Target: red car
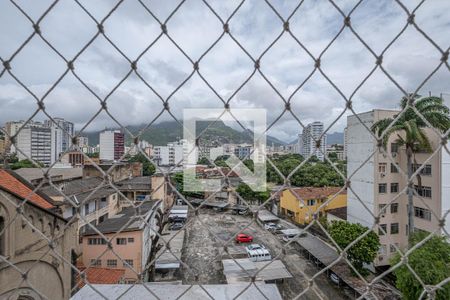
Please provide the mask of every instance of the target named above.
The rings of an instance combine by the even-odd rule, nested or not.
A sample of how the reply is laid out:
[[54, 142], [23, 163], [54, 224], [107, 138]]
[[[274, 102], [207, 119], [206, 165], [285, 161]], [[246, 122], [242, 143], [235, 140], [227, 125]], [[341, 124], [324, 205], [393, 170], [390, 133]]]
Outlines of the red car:
[[246, 243], [251, 242], [253, 241], [253, 237], [249, 235], [241, 233], [236, 236], [236, 242], [239, 243]]

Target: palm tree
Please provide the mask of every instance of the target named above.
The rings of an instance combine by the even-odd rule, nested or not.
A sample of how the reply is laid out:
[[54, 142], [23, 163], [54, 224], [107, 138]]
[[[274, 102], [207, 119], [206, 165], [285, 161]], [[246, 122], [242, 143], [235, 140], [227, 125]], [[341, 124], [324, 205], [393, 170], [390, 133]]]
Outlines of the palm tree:
[[[382, 140], [383, 147], [386, 149], [389, 138], [395, 134], [397, 145], [406, 147], [407, 167], [407, 174], [410, 179], [413, 174], [413, 166], [412, 164], [415, 153], [424, 151], [429, 152], [433, 151], [430, 142], [424, 128], [428, 127], [422, 118], [409, 106], [400, 118], [393, 123], [396, 117], [388, 118], [377, 121], [371, 128], [374, 133], [380, 138], [384, 132]], [[432, 126], [442, 133], [445, 133], [450, 127], [450, 121], [449, 108], [444, 105], [442, 98], [432, 96], [420, 98], [420, 96], [410, 97], [401, 98], [400, 106], [403, 112], [411, 98], [414, 106]], [[413, 185], [408, 185], [408, 234], [410, 237], [414, 230]], [[419, 178], [419, 186], [420, 184], [420, 176]]]

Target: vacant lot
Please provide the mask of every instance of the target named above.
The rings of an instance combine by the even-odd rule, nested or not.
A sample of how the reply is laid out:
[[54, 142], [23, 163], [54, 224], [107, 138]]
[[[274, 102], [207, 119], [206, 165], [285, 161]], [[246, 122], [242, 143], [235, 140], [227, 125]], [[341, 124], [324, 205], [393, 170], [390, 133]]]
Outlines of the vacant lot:
[[[252, 218], [245, 216], [235, 215], [225, 212], [218, 212], [208, 209], [202, 209], [197, 218], [190, 213], [189, 218], [190, 222], [186, 227], [186, 236], [182, 253], [182, 259], [190, 268], [182, 268], [182, 280], [184, 284], [219, 284], [226, 283], [221, 261], [226, 254], [222, 244], [232, 238], [236, 232], [241, 231], [254, 236], [254, 242], [263, 244], [270, 250], [272, 257], [279, 256], [284, 246], [286, 254], [279, 257], [284, 263], [294, 278], [284, 280], [284, 283], [278, 284], [280, 292], [285, 299], [292, 299], [300, 293], [307, 287], [308, 283], [303, 274], [307, 274], [310, 278], [318, 271], [313, 264], [303, 258], [291, 247], [285, 247], [282, 241], [275, 235], [267, 231], [255, 222], [250, 225]], [[321, 275], [314, 280], [317, 293], [324, 299], [343, 299], [342, 292], [331, 283], [325, 276]], [[316, 293], [310, 290], [300, 297], [306, 299], [319, 299]], [[227, 245], [232, 247], [236, 243], [232, 241]]]

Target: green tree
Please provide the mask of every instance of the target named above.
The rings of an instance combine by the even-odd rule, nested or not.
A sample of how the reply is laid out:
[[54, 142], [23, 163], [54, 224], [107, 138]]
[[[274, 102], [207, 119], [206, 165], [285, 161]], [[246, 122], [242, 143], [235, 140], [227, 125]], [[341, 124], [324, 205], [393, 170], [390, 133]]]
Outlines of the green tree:
[[[379, 138], [385, 133], [382, 140], [384, 149], [386, 149], [388, 141], [391, 136], [396, 136], [396, 143], [400, 146], [404, 146], [407, 160], [407, 174], [410, 179], [413, 174], [413, 156], [418, 152], [425, 151], [430, 152], [433, 150], [428, 136], [425, 129], [427, 125], [421, 117], [409, 106], [396, 122], [395, 120], [396, 116], [380, 120], [372, 126], [372, 130]], [[438, 97], [428, 97], [420, 98], [417, 96], [411, 100], [417, 110], [431, 125], [442, 133], [446, 132], [450, 127], [450, 121], [449, 108], [443, 104], [443, 99]], [[413, 193], [413, 187], [408, 187], [408, 220], [409, 236], [414, 232], [414, 216]], [[400, 106], [403, 111], [406, 108], [409, 101], [405, 96], [401, 101]]]
[[[375, 232], [371, 231], [355, 244], [347, 250], [347, 255], [348, 259], [360, 274], [367, 275], [368, 273], [367, 269], [363, 268], [364, 263], [368, 264], [373, 262], [376, 256], [380, 246], [379, 237]], [[367, 231], [369, 229], [359, 224], [351, 223], [344, 221], [333, 221], [328, 227], [328, 231], [335, 242], [343, 249]]]
[[236, 191], [246, 202], [253, 203], [261, 204], [267, 200], [270, 196], [270, 191], [268, 188], [266, 191], [262, 192], [256, 192], [251, 189], [248, 185], [244, 183], [240, 183], [237, 188]]
[[21, 160], [10, 164], [10, 168], [13, 170], [14, 170], [22, 168], [38, 168], [43, 167], [45, 166], [41, 163], [37, 162], [37, 164], [33, 163], [31, 160], [25, 159], [26, 160]]
[[[434, 236], [409, 255], [408, 256], [408, 263], [421, 279], [425, 285], [435, 285], [450, 277], [450, 244], [442, 237]], [[405, 299], [418, 299], [423, 291], [423, 287], [411, 272], [407, 266], [403, 265], [393, 271], [396, 277], [396, 286], [402, 293]], [[450, 299], [450, 284], [449, 282], [436, 291], [436, 297], [433, 299], [441, 300]], [[426, 237], [429, 233], [417, 232], [410, 237], [410, 244], [415, 245]], [[399, 253], [392, 258], [391, 264], [395, 266], [401, 259]], [[427, 298], [425, 294], [423, 298]]]
[[205, 157], [201, 157], [198, 161], [197, 164], [201, 165], [205, 165], [209, 166], [212, 165], [209, 160]]
[[[184, 183], [184, 176], [183, 172], [178, 172], [180, 173], [176, 173], [171, 176], [171, 181], [174, 185], [180, 194], [181, 194], [185, 197], [203, 198], [204, 197], [204, 193], [198, 192], [190, 192], [184, 191], [184, 187], [183, 189]], [[189, 179], [190, 178], [186, 179], [189, 180]]]
[[91, 158], [99, 158], [99, 152], [96, 152], [92, 153], [88, 153], [87, 156]]
[[138, 162], [142, 163], [143, 172], [143, 176], [150, 176], [154, 174], [156, 169], [154, 165], [150, 162], [144, 154], [140, 153], [139, 153], [128, 159], [129, 162]]

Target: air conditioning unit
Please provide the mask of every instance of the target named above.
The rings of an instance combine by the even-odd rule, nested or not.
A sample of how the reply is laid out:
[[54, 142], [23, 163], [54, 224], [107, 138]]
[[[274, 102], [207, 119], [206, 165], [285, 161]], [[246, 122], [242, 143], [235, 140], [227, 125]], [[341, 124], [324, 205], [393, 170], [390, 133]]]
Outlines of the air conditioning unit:
[[385, 177], [387, 175], [385, 174], [387, 173], [384, 172], [380, 173], [381, 178], [382, 177]]
[[397, 155], [397, 153], [396, 152], [392, 152], [391, 154], [394, 159]]

